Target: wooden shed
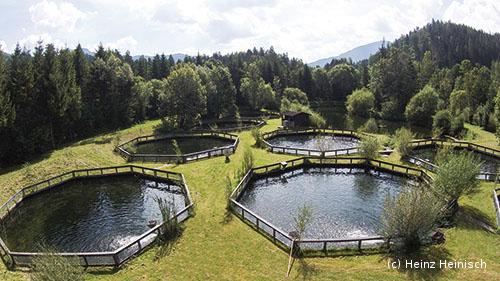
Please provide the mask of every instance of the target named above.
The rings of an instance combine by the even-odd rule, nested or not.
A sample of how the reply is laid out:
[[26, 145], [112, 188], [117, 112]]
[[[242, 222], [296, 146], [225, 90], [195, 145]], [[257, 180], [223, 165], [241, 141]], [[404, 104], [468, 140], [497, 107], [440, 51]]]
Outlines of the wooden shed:
[[290, 111], [286, 111], [281, 114], [282, 116], [282, 126], [286, 128], [303, 127], [308, 127], [310, 126], [310, 122], [309, 120], [310, 114], [306, 113], [307, 112]]

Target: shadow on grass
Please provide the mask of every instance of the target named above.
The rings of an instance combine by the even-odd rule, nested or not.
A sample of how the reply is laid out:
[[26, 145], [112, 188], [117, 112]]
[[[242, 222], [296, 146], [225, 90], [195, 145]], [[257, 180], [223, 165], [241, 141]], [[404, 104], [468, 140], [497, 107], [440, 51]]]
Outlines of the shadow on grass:
[[153, 260], [156, 261], [167, 256], [171, 253], [174, 248], [174, 246], [178, 244], [179, 241], [182, 236], [182, 233], [166, 241], [161, 241], [157, 242], [159, 246], [158, 252], [156, 254]]
[[[442, 271], [439, 264], [440, 261], [449, 260], [452, 258], [452, 254], [443, 246], [432, 246], [430, 247], [421, 247], [417, 250], [409, 253], [404, 251], [392, 251], [383, 256], [385, 263], [394, 262], [399, 265], [398, 271], [405, 274], [413, 280], [434, 280]], [[415, 267], [414, 263], [418, 263], [419, 268]], [[409, 264], [413, 263], [413, 267]]]
[[96, 137], [89, 139], [78, 142], [71, 146], [80, 146], [89, 144], [93, 144], [100, 145], [110, 143], [116, 138], [114, 137]]
[[[305, 259], [299, 257], [298, 262], [297, 274], [294, 279], [311, 280], [318, 272], [317, 268], [313, 265], [309, 264]], [[292, 263], [292, 267], [293, 265], [295, 263]]]
[[476, 219], [485, 223], [494, 228], [495, 228], [495, 224], [494, 219], [487, 215], [487, 214], [480, 210], [475, 207], [468, 205], [460, 205], [460, 211]]
[[11, 271], [15, 269], [12, 259], [7, 255], [7, 253], [2, 250], [0, 250], [0, 258], [6, 267], [7, 270]]
[[222, 219], [219, 224], [226, 225], [233, 221], [234, 217], [232, 211], [227, 209], [226, 210]]

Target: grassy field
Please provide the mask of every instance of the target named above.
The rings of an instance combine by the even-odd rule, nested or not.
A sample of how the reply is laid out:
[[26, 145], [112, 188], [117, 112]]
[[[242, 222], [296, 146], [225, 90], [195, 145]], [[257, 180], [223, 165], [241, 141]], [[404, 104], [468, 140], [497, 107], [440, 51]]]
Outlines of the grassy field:
[[[294, 158], [288, 155], [274, 154], [253, 147], [253, 140], [249, 132], [240, 133], [241, 144], [229, 163], [222, 157], [179, 165], [148, 164], [136, 163], [140, 165], [184, 173], [195, 204], [196, 215], [185, 222], [186, 230], [167, 255], [159, 256], [160, 247], [154, 246], [119, 268], [92, 268], [87, 270], [87, 279], [94, 280], [285, 280], [288, 262], [288, 254], [236, 217], [225, 210], [226, 203], [224, 181], [227, 174], [233, 179], [240, 165], [244, 150], [249, 148], [254, 153], [256, 166], [274, 163]], [[411, 256], [398, 255], [393, 253], [366, 255], [362, 252], [340, 256], [304, 259], [308, 266], [300, 266], [296, 262], [288, 279], [313, 280], [445, 280], [451, 279], [474, 280], [500, 280], [500, 236], [486, 231], [458, 218], [457, 227], [445, 230], [447, 241], [442, 245], [426, 248]], [[70, 145], [48, 154], [30, 163], [0, 171], [0, 198], [2, 203], [24, 186], [75, 169], [108, 166], [124, 164], [124, 160], [112, 151], [116, 143], [138, 136], [151, 133], [158, 121], [152, 121], [120, 132], [96, 137]], [[463, 198], [460, 203], [464, 211], [494, 226], [495, 220], [491, 194], [493, 183], [482, 183], [479, 192]], [[438, 268], [440, 260], [451, 260], [486, 261], [486, 269], [388, 269], [388, 261], [398, 260], [435, 261]], [[29, 269], [18, 268], [8, 269], [0, 262], [0, 280], [24, 280], [29, 277]], [[474, 128], [478, 144], [492, 144], [491, 136], [478, 128]], [[262, 131], [270, 131], [277, 127], [279, 120], [270, 120]], [[389, 160], [397, 162], [397, 158], [393, 155]]]

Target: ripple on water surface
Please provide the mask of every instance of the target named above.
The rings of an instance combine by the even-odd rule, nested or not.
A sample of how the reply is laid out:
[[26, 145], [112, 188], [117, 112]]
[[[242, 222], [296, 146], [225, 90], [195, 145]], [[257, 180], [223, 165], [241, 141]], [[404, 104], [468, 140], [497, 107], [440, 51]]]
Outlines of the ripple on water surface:
[[79, 252], [112, 251], [126, 244], [148, 230], [147, 221], [152, 220], [161, 221], [161, 215], [155, 197], [167, 199], [175, 203], [176, 211], [183, 209], [185, 205], [184, 197], [179, 186], [172, 185], [165, 183], [159, 183], [157, 188], [154, 181], [132, 176], [121, 176], [92, 179], [82, 179], [66, 183], [62, 186], [26, 199], [16, 210], [11, 218], [6, 220], [2, 237], [11, 251], [30, 252], [37, 251], [40, 242], [46, 243], [61, 252]]
[[359, 146], [359, 140], [357, 139], [345, 136], [318, 135], [312, 134], [298, 134], [296, 135], [287, 135], [275, 137], [268, 140], [269, 143], [276, 146], [287, 147], [301, 148], [310, 149], [320, 149], [320, 145], [326, 148], [326, 150], [331, 150], [351, 148]]
[[293, 230], [294, 219], [297, 215], [297, 207], [305, 203], [311, 206], [313, 211], [313, 219], [305, 234], [305, 238], [349, 238], [366, 237], [378, 235], [378, 226], [382, 209], [386, 194], [396, 195], [405, 185], [409, 180], [406, 178], [390, 174], [373, 172], [367, 173], [360, 169], [353, 169], [350, 174], [349, 169], [321, 168], [311, 168], [307, 169], [299, 169], [277, 176], [251, 181], [239, 201], [255, 213], [281, 229], [287, 233]]
[[[480, 158], [482, 162], [481, 169], [482, 172], [491, 173], [495, 173], [499, 170], [500, 166], [500, 160], [482, 153], [476, 152], [473, 154]], [[437, 153], [437, 148], [421, 148], [419, 149], [415, 149], [412, 153], [418, 157], [428, 161], [434, 164], [437, 164], [435, 160]]]
[[[226, 140], [220, 138], [204, 137], [181, 137], [179, 138], [175, 138], [182, 153], [187, 154], [211, 149], [217, 147], [223, 147], [231, 145], [235, 142], [234, 141]], [[141, 154], [176, 154], [172, 141], [174, 139], [165, 139], [161, 140], [138, 144], [136, 147], [136, 153]]]

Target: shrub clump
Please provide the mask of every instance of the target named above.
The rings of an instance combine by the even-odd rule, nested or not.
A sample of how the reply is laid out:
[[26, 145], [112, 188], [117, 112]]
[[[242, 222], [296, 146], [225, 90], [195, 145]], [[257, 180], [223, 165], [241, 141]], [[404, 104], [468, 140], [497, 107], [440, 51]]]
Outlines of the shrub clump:
[[481, 170], [482, 160], [473, 153], [475, 152], [464, 150], [457, 153], [448, 153], [447, 157], [443, 157], [437, 162], [439, 169], [434, 179], [434, 185], [437, 190], [451, 201], [457, 201], [462, 195], [471, 193], [477, 189], [479, 185], [477, 178]]
[[360, 145], [359, 150], [360, 155], [364, 158], [370, 159], [374, 159], [378, 158], [380, 149], [381, 149], [381, 145], [377, 138], [371, 137], [365, 137], [362, 141]]
[[411, 151], [411, 147], [410, 144], [413, 139], [414, 139], [414, 135], [411, 131], [410, 129], [406, 128], [402, 128], [398, 129], [395, 134], [395, 148], [398, 152], [401, 158], [408, 156]]
[[167, 243], [172, 239], [180, 235], [184, 229], [183, 229], [182, 225], [178, 222], [177, 218], [173, 218], [176, 213], [175, 202], [164, 198], [155, 197], [155, 201], [157, 202], [162, 218], [163, 224], [160, 229], [160, 235], [156, 236], [161, 245]]
[[364, 117], [370, 117], [374, 111], [375, 101], [375, 97], [373, 93], [366, 88], [362, 88], [364, 89], [357, 90], [347, 97], [346, 105], [348, 114]]
[[385, 199], [381, 216], [381, 228], [382, 232], [386, 237], [393, 238], [397, 237], [402, 238], [403, 246], [406, 250], [411, 251], [419, 247], [420, 243], [420, 238], [425, 235], [435, 227], [437, 222], [442, 218], [442, 212], [443, 202], [439, 201], [436, 197], [423, 186], [411, 185], [407, 185], [397, 196], [387, 195]]
[[244, 152], [243, 156], [243, 160], [240, 168], [238, 172], [240, 178], [243, 178], [249, 170], [251, 170], [254, 166], [254, 157], [252, 152], [250, 149], [246, 149]]
[[78, 257], [64, 257], [57, 255], [55, 250], [49, 246], [45, 245], [40, 245], [40, 252], [46, 253], [33, 259], [34, 265], [33, 271], [30, 276], [30, 279], [34, 281], [51, 281], [70, 280], [81, 281], [85, 280], [85, 274], [84, 270], [80, 265], [78, 261]]
[[378, 129], [379, 129], [376, 121], [374, 118], [370, 118], [366, 123], [359, 128], [359, 131], [362, 132], [374, 134], [378, 133]]
[[257, 148], [261, 148], [264, 147], [263, 137], [260, 131], [259, 127], [256, 126], [251, 129], [251, 134], [255, 141], [255, 145]]

